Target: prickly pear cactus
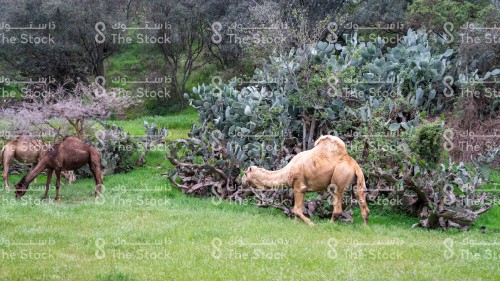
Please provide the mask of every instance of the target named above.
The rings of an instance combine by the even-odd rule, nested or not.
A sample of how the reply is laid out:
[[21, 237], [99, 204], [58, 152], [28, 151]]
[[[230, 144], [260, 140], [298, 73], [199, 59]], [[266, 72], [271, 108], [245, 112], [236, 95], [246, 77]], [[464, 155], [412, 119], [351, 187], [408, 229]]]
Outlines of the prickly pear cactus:
[[143, 166], [146, 162], [146, 156], [150, 149], [159, 144], [164, 142], [167, 136], [168, 136], [168, 132], [166, 128], [162, 127], [163, 128], [158, 128], [154, 122], [150, 125], [145, 119], [143, 123], [144, 124], [146, 135], [147, 136], [141, 139], [142, 143], [139, 156], [135, 166]]
[[293, 126], [289, 113], [289, 101], [282, 91], [269, 91], [265, 88], [247, 87], [240, 91], [235, 88], [236, 83], [232, 82], [228, 84], [214, 85], [201, 85], [193, 90], [193, 94], [186, 96], [192, 106], [199, 111], [199, 119], [202, 125], [195, 125], [189, 135], [206, 145], [205, 156], [210, 159], [210, 151], [220, 149], [224, 151], [224, 159], [217, 159], [232, 166], [243, 169], [251, 165], [257, 165], [269, 168], [283, 165], [278, 156], [283, 146], [283, 142], [289, 135]]
[[[443, 188], [457, 185], [458, 180], [451, 182], [462, 175], [450, 166], [468, 173], [464, 166], [450, 163], [440, 166], [442, 159], [420, 159], [417, 149], [408, 147], [408, 141], [426, 125], [420, 120], [431, 114], [435, 116], [446, 106], [450, 63], [453, 51], [424, 31], [410, 31], [393, 47], [386, 47], [382, 39], [377, 38], [371, 42], [362, 42], [355, 33], [344, 45], [320, 42], [303, 50], [299, 49], [271, 58], [253, 74], [252, 85], [238, 89], [236, 81], [198, 86], [184, 96], [198, 112], [200, 124], [193, 127], [188, 140], [181, 140], [171, 143], [167, 157], [175, 167], [165, 173], [172, 183], [189, 194], [241, 201], [247, 196], [253, 196], [260, 206], [273, 206], [291, 214], [290, 194], [278, 191], [267, 191], [261, 194], [251, 190], [240, 188], [239, 177], [248, 166], [255, 165], [271, 170], [282, 168], [296, 153], [313, 147], [315, 140], [322, 134], [336, 134], [347, 142], [348, 146], [361, 147], [359, 151], [350, 150], [363, 167], [369, 185], [374, 187], [369, 193], [371, 200], [386, 193], [377, 188], [401, 186], [400, 190], [390, 191], [388, 195], [405, 199], [405, 210], [413, 215], [425, 218], [420, 225], [426, 227], [456, 227], [467, 229], [479, 215], [492, 207], [486, 204], [477, 209], [465, 205], [458, 199], [448, 206], [441, 203], [454, 196], [452, 192], [443, 197]], [[306, 202], [304, 212], [310, 215], [329, 216], [332, 209], [323, 205], [325, 196], [320, 195], [318, 200]], [[393, 150], [384, 151], [383, 147], [399, 147], [402, 151]], [[482, 184], [474, 179], [474, 190], [479, 190]], [[378, 136], [374, 139], [362, 139], [355, 136]], [[485, 76], [498, 74], [495, 70]], [[470, 197], [477, 198], [476, 193], [471, 193]], [[435, 167], [443, 167], [441, 171]]]

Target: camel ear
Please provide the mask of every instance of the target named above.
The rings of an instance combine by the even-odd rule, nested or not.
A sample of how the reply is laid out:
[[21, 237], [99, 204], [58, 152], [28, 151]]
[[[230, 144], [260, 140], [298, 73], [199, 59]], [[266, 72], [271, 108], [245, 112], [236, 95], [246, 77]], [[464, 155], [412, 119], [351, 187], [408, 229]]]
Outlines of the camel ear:
[[251, 172], [252, 170], [252, 166], [250, 166], [247, 170], [247, 172]]

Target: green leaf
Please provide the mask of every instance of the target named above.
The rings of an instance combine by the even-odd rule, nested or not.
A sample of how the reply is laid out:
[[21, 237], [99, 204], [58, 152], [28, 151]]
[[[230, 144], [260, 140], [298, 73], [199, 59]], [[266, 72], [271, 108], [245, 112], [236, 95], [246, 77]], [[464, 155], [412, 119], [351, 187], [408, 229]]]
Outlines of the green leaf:
[[418, 89], [417, 87], [416, 94], [416, 100], [419, 101], [423, 98], [423, 94], [424, 94], [422, 89], [419, 87]]
[[253, 114], [252, 115], [252, 110], [250, 106], [248, 105], [246, 105], [244, 112], [245, 115], [248, 116], [252, 116]]
[[420, 167], [417, 165], [415, 165], [414, 170], [414, 175], [418, 175], [420, 172]]
[[365, 110], [365, 108], [360, 108], [359, 113], [360, 111], [361, 118], [363, 122], [366, 122], [367, 116]]
[[389, 126], [389, 130], [394, 132], [395, 131], [399, 130], [400, 126], [400, 124], [396, 123], [394, 123]]
[[448, 49], [443, 55], [444, 57], [448, 57], [453, 53], [453, 49]]

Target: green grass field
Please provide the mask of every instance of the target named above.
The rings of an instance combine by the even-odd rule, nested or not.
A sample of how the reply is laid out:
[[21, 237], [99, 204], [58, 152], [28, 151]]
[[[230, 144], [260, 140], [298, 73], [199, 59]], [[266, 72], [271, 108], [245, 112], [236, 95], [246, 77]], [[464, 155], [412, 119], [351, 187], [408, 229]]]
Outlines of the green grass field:
[[165, 127], [168, 131], [167, 140], [171, 140], [188, 137], [188, 133], [191, 128], [197, 119], [197, 112], [192, 108], [188, 108], [178, 113], [167, 116], [155, 116], [143, 117], [131, 120], [114, 120], [109, 122], [123, 127], [125, 131], [129, 133], [133, 136], [145, 136], [145, 128], [142, 122], [146, 121], [149, 123], [156, 123], [157, 127]]
[[[263, 209], [249, 203], [241, 204], [189, 197], [176, 190], [160, 175], [168, 167], [162, 151], [152, 151], [148, 156], [147, 165], [126, 174], [109, 175], [105, 179], [104, 196], [96, 200], [93, 196], [93, 182], [88, 179], [62, 186], [60, 202], [39, 200], [43, 191], [44, 176], [39, 177], [22, 200], [15, 201], [13, 192], [0, 191], [0, 280], [306, 280], [325, 280], [329, 279], [352, 280], [497, 280], [500, 273], [500, 210], [498, 206], [479, 218], [475, 227], [468, 232], [450, 231], [433, 231], [410, 228], [419, 219], [391, 213], [373, 205], [369, 227], [362, 225], [359, 210], [355, 209], [355, 224], [341, 223], [331, 224], [328, 220], [313, 218], [317, 225], [312, 228], [303, 223], [295, 224], [278, 209]], [[148, 120], [177, 130], [184, 137], [197, 116], [188, 110], [177, 116], [152, 118]], [[142, 120], [119, 121], [129, 132], [139, 134], [142, 130]], [[10, 176], [10, 183], [16, 183], [22, 175]], [[479, 226], [487, 226], [488, 232], [481, 233]], [[56, 193], [52, 188], [49, 194], [52, 199]], [[491, 176], [498, 181], [498, 172]]]

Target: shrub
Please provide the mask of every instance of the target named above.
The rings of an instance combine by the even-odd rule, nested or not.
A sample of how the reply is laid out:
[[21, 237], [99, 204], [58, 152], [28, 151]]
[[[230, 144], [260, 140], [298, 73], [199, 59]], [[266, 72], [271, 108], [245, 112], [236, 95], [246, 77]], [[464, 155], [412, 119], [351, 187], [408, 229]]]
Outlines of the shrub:
[[443, 160], [443, 154], [444, 150], [443, 141], [444, 127], [442, 122], [437, 121], [432, 123], [428, 122], [423, 123], [421, 126], [417, 127], [414, 133], [410, 138], [409, 144], [412, 151], [415, 152], [416, 156], [417, 157], [433, 167], [435, 167], [439, 162]]
[[[106, 123], [101, 123], [103, 130], [97, 131], [95, 134], [94, 138], [90, 138], [85, 140], [95, 146], [99, 151], [101, 158], [101, 163], [103, 175], [118, 173], [123, 173], [131, 171], [134, 167], [134, 157], [137, 151], [137, 145], [130, 136], [130, 135], [123, 130], [123, 128], [115, 125], [110, 125]], [[92, 174], [88, 166], [84, 166], [76, 171], [77, 176], [82, 177], [92, 177]]]
[[[359, 42], [356, 35], [345, 46], [320, 42], [306, 49], [291, 50], [287, 55], [272, 57], [262, 68], [255, 71], [253, 79], [254, 85], [237, 90], [235, 81], [225, 84], [201, 85], [185, 96], [198, 111], [201, 124], [193, 127], [189, 139], [171, 143], [168, 158], [175, 167], [167, 172], [170, 181], [187, 193], [202, 196], [217, 196], [224, 199], [239, 200], [255, 194], [258, 206], [272, 206], [283, 210], [290, 216], [292, 199], [290, 190], [256, 192], [248, 189], [240, 189], [239, 175], [251, 164], [274, 170], [287, 164], [295, 154], [312, 147], [314, 142], [320, 135], [335, 134], [342, 138], [362, 165], [370, 187], [369, 198], [373, 199], [380, 195], [404, 197], [407, 213], [424, 218], [420, 225], [426, 227], [456, 227], [467, 229], [479, 214], [490, 209], [491, 205], [470, 206], [463, 202], [454, 202], [450, 205], [443, 205], [443, 188], [453, 185], [461, 187], [467, 185], [478, 191], [482, 184], [473, 169], [469, 170], [462, 164], [448, 163], [442, 166], [442, 141], [443, 127], [438, 123], [420, 123], [420, 118], [437, 114], [444, 109], [447, 101], [442, 83], [449, 69], [449, 58], [453, 53], [452, 49], [443, 51], [429, 42], [436, 39], [425, 32], [409, 30], [402, 42], [393, 48], [385, 48], [382, 40], [378, 39], [373, 42]], [[323, 192], [317, 199], [306, 202], [304, 212], [309, 215], [329, 216], [332, 210], [324, 205], [329, 195]], [[469, 199], [478, 199], [475, 191], [469, 194]], [[453, 190], [446, 195], [454, 197]]]

